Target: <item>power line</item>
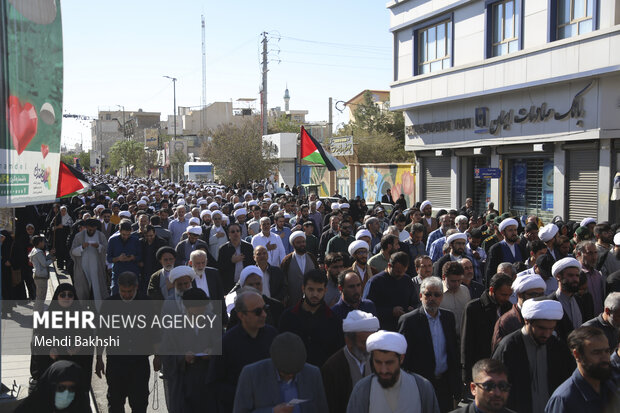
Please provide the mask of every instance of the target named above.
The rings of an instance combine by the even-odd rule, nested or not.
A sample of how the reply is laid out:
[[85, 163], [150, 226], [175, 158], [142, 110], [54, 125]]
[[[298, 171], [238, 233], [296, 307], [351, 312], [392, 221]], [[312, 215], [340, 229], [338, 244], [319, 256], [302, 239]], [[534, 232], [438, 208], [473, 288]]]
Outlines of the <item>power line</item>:
[[281, 36], [281, 38], [300, 42], [316, 44], [320, 44], [328, 46], [336, 47], [349, 48], [368, 49], [369, 50], [374, 49], [378, 51], [389, 51], [387, 48], [379, 46], [360, 45], [354, 44], [346, 44], [342, 43], [326, 42], [310, 40], [291, 37], [285, 36]]
[[332, 53], [328, 53], [310, 52], [297, 51], [282, 49], [281, 52], [287, 53], [298, 54], [311, 55], [330, 56], [334, 57], [355, 58], [365, 59], [380, 60], [385, 61], [385, 57], [374, 57], [370, 56], [352, 55], [345, 55]]
[[319, 66], [333, 67], [350, 68], [364, 69], [377, 70], [385, 70], [390, 68], [388, 67], [372, 67], [356, 65], [341, 65], [321, 63], [309, 62], [296, 61], [286, 60], [280, 60], [281, 63], [288, 63], [299, 64]]

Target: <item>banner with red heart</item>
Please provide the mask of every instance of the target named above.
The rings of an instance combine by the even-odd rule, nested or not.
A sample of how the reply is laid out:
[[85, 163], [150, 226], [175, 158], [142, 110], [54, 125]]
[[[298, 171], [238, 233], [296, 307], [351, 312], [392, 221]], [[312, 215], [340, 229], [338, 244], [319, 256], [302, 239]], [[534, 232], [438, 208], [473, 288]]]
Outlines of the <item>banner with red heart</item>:
[[49, 152], [49, 146], [45, 144], [42, 144], [41, 147], [41, 152], [43, 156], [44, 160], [46, 158]]
[[18, 97], [14, 96], [9, 96], [8, 105], [9, 129], [13, 145], [19, 156], [23, 152], [34, 137], [37, 132], [38, 117], [34, 107], [29, 101], [22, 105]]

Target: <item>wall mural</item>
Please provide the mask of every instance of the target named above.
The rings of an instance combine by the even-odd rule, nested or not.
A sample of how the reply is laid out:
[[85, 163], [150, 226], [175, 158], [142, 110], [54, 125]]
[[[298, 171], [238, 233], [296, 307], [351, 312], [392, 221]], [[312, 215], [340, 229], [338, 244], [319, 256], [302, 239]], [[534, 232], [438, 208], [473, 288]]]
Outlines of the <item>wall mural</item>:
[[369, 205], [377, 201], [381, 201], [381, 197], [390, 189], [394, 200], [398, 199], [399, 195], [403, 193], [408, 207], [412, 205], [414, 201], [414, 179], [411, 173], [411, 165], [391, 165], [374, 167], [368, 166], [363, 166], [360, 176], [356, 183], [356, 195], [364, 198]]
[[310, 173], [310, 184], [314, 185], [318, 185], [319, 191], [319, 197], [329, 197], [329, 174], [327, 168], [323, 166], [319, 167], [312, 166]]

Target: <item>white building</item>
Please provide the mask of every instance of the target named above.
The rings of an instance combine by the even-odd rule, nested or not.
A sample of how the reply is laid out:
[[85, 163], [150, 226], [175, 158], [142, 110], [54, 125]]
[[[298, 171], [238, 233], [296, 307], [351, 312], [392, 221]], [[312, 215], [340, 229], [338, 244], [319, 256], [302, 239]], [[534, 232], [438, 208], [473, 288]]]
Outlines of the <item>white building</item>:
[[298, 153], [297, 136], [299, 134], [293, 133], [275, 133], [277, 134], [265, 135], [262, 138], [264, 143], [267, 143], [275, 146], [276, 151], [275, 156], [279, 160], [278, 171], [276, 176], [278, 186], [281, 182], [291, 187], [295, 185], [296, 181], [296, 166]]
[[[388, 2], [391, 31], [394, 35], [394, 80], [391, 86], [391, 109], [404, 110], [406, 125], [406, 149], [416, 152], [418, 179], [416, 200], [432, 200], [434, 208], [458, 208], [469, 195], [474, 198], [478, 210], [482, 211], [487, 200], [495, 202], [496, 209], [537, 214], [547, 221], [556, 214], [573, 221], [589, 216], [602, 220], [617, 220], [620, 216], [618, 202], [609, 201], [613, 178], [620, 163], [620, 6], [620, 0], [397, 0]], [[500, 168], [500, 179], [475, 179], [477, 168]]]

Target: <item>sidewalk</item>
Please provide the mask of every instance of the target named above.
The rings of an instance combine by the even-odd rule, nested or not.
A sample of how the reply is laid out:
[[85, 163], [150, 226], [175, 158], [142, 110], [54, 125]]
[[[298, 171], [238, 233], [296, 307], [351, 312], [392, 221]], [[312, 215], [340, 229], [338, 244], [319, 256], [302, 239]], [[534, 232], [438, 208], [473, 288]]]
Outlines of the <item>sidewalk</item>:
[[[20, 400], [27, 396], [30, 376], [30, 355], [7, 355], [1, 354], [1, 382], [11, 389], [15, 384], [15, 390], [19, 392], [16, 397]], [[163, 387], [163, 382], [159, 377], [159, 373], [151, 371], [149, 386], [150, 392], [147, 413], [163, 413], [167, 412]], [[93, 367], [91, 402], [92, 412], [107, 412], [107, 385], [105, 375], [100, 380], [94, 373]], [[24, 313], [18, 307], [10, 316], [2, 319], [2, 345], [11, 346], [11, 338], [6, 332], [11, 330], [15, 331], [19, 326], [16, 320]], [[57, 273], [55, 267], [51, 267], [46, 300], [46, 305], [50, 302], [54, 292], [60, 283], [72, 282], [67, 274], [62, 272]], [[0, 412], [11, 412], [14, 407], [11, 403], [7, 404], [0, 399]], [[153, 393], [155, 380], [157, 381], [157, 394], [154, 401]], [[128, 401], [125, 406], [125, 412], [131, 412]]]

